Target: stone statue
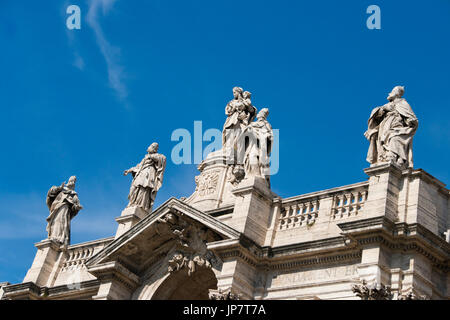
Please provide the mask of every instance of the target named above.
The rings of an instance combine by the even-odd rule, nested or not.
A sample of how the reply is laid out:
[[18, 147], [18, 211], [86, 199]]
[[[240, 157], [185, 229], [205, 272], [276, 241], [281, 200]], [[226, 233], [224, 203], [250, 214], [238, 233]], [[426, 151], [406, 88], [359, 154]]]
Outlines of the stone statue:
[[372, 164], [392, 161], [403, 168], [413, 167], [412, 152], [412, 140], [418, 126], [418, 120], [416, 116], [407, 101], [403, 98], [404, 90], [403, 86], [395, 86], [387, 98], [388, 103], [373, 110], [368, 121], [368, 129], [364, 135], [370, 142], [370, 144], [367, 156], [367, 161]]
[[66, 186], [64, 182], [59, 186], [53, 186], [48, 192], [46, 202], [50, 212], [50, 214], [46, 219], [48, 223], [46, 229], [48, 233], [48, 238], [54, 240], [67, 246], [70, 244], [70, 222], [83, 207], [81, 205], [77, 193], [75, 190], [76, 176], [71, 176]]
[[128, 207], [139, 207], [148, 212], [150, 212], [152, 208], [156, 195], [162, 184], [164, 171], [166, 164], [166, 156], [157, 153], [158, 149], [158, 143], [154, 142], [148, 147], [147, 152], [148, 152], [139, 164], [129, 169], [124, 171], [124, 175], [132, 174], [133, 179], [128, 197], [129, 201]]
[[[257, 116], [257, 120], [249, 125], [245, 128], [240, 139], [244, 140], [246, 141], [238, 144], [245, 148], [243, 163], [244, 163], [245, 177], [257, 176], [265, 177], [270, 187], [270, 174], [269, 170], [270, 162], [270, 158], [269, 158], [273, 142], [273, 134], [272, 127], [267, 120], [269, 111], [266, 107], [260, 110]], [[243, 153], [240, 150], [238, 154]]]
[[222, 143], [224, 149], [228, 151], [235, 145], [235, 141], [238, 136], [247, 125], [254, 119], [256, 112], [256, 108], [252, 105], [251, 100], [251, 93], [247, 91], [243, 93], [243, 89], [239, 87], [233, 87], [233, 94], [234, 98], [228, 103], [225, 109], [225, 114], [228, 116], [225, 123], [223, 128]]

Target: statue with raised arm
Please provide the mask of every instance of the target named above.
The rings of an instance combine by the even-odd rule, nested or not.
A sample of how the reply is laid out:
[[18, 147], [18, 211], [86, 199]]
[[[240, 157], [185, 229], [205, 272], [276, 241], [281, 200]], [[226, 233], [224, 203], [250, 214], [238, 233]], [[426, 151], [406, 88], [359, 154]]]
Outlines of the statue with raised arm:
[[367, 161], [372, 164], [387, 162], [393, 162], [403, 168], [413, 167], [412, 146], [413, 137], [418, 127], [418, 120], [412, 109], [406, 100], [402, 97], [404, 93], [404, 87], [400, 86], [395, 86], [387, 98], [388, 103], [373, 110], [368, 121], [368, 129], [364, 134], [366, 138], [370, 141], [370, 144], [367, 156]]
[[158, 143], [154, 142], [147, 148], [147, 153], [140, 163], [134, 167], [124, 171], [124, 175], [132, 174], [133, 178], [128, 197], [129, 201], [128, 207], [139, 207], [148, 212], [151, 212], [156, 195], [162, 184], [164, 171], [166, 164], [166, 158], [164, 155], [157, 153], [158, 149]]
[[59, 186], [53, 186], [48, 192], [46, 202], [50, 212], [50, 214], [46, 219], [48, 223], [46, 229], [48, 233], [48, 238], [54, 240], [67, 246], [70, 244], [70, 223], [71, 221], [83, 207], [81, 205], [76, 191], [75, 190], [76, 177], [72, 175], [66, 185], [64, 182]]

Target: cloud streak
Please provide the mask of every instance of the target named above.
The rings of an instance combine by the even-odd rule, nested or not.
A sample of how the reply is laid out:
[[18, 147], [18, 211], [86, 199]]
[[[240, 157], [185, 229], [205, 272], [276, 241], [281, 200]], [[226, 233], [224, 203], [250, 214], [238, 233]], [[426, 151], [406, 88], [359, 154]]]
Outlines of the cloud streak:
[[119, 98], [124, 101], [128, 95], [128, 90], [123, 80], [124, 76], [124, 68], [119, 64], [118, 59], [120, 52], [120, 48], [111, 45], [106, 38], [100, 25], [99, 20], [100, 14], [105, 15], [108, 13], [115, 1], [116, 0], [91, 0], [89, 3], [89, 7], [86, 20], [88, 24], [94, 31], [97, 43], [104, 58], [107, 66], [109, 84], [116, 93]]

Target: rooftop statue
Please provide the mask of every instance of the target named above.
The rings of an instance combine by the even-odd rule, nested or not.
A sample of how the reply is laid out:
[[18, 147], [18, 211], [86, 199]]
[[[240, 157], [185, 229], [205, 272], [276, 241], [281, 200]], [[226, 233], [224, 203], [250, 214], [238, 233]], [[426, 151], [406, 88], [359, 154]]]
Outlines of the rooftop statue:
[[61, 243], [67, 246], [70, 244], [70, 222], [83, 207], [81, 205], [76, 191], [75, 190], [76, 176], [71, 176], [66, 186], [64, 182], [59, 186], [53, 186], [48, 192], [46, 202], [51, 214], [46, 219], [48, 223], [46, 229], [48, 233], [48, 238]]
[[158, 149], [158, 143], [154, 142], [148, 147], [147, 152], [148, 152], [139, 164], [129, 169], [124, 171], [124, 175], [132, 174], [133, 178], [128, 197], [129, 201], [128, 207], [139, 207], [148, 212], [150, 212], [152, 208], [156, 195], [162, 184], [164, 171], [166, 164], [166, 158], [164, 155], [157, 153]]
[[256, 114], [256, 108], [252, 105], [251, 100], [251, 93], [247, 91], [243, 92], [243, 89], [239, 87], [233, 87], [233, 94], [234, 98], [230, 101], [228, 103], [225, 109], [225, 114], [228, 116], [224, 125], [223, 129], [222, 144], [224, 149], [228, 151], [233, 146], [235, 141], [238, 136], [242, 131], [254, 118]]
[[387, 97], [388, 103], [373, 110], [368, 121], [368, 129], [364, 134], [366, 138], [370, 141], [370, 144], [367, 156], [367, 161], [372, 164], [387, 162], [393, 162], [403, 168], [413, 167], [412, 141], [418, 126], [418, 120], [407, 101], [402, 97], [404, 93], [404, 87], [400, 86], [395, 86]]
[[270, 158], [269, 158], [273, 142], [273, 134], [272, 127], [267, 120], [267, 117], [270, 109], [264, 108], [260, 110], [257, 116], [257, 120], [249, 124], [244, 130], [242, 134], [243, 136], [248, 138], [247, 143], [242, 143], [245, 147], [244, 162], [245, 177], [256, 176], [260, 176], [265, 178], [270, 186], [270, 174], [269, 170]]

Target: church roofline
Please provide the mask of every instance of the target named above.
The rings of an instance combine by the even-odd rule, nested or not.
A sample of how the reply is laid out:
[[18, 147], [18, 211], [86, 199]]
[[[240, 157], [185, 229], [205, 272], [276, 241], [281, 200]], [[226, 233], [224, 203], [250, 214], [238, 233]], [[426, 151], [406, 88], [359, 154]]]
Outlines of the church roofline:
[[165, 214], [172, 212], [180, 212], [196, 220], [220, 234], [231, 239], [235, 239], [240, 238], [241, 233], [220, 221], [189, 205], [174, 197], [172, 197], [167, 200], [151, 213], [146, 216], [135, 225], [96, 254], [85, 263], [89, 267], [101, 262], [105, 258], [119, 249], [127, 242], [137, 236], [142, 231], [152, 224]]
[[351, 189], [368, 186], [369, 182], [370, 181], [362, 181], [364, 182], [360, 182], [343, 186], [322, 190], [304, 194], [299, 195], [285, 198], [282, 198], [282, 202], [287, 202], [317, 197], [319, 198], [326, 195], [327, 196], [332, 193], [337, 193]]

